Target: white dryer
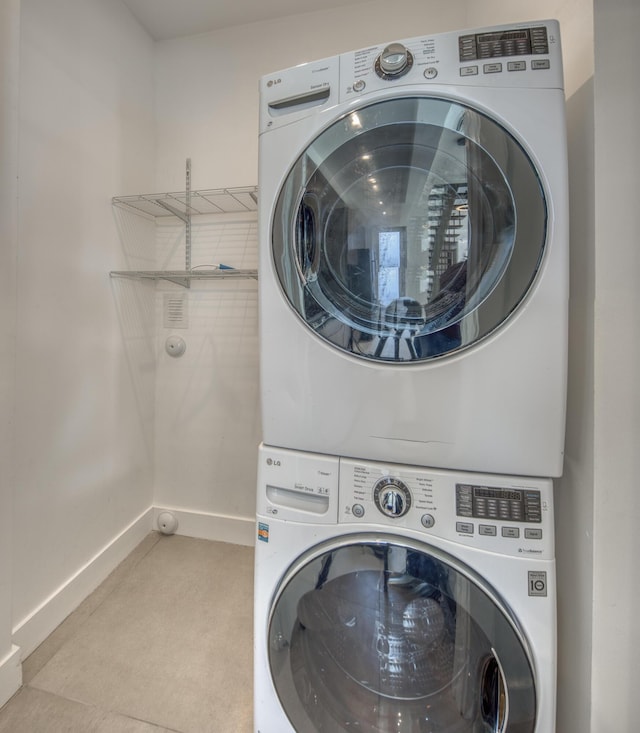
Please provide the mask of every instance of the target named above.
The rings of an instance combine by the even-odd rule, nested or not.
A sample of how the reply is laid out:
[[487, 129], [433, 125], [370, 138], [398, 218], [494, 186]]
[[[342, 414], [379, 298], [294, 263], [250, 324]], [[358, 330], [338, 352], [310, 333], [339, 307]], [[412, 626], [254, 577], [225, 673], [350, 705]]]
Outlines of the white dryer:
[[555, 729], [556, 629], [555, 571], [551, 480], [452, 472], [262, 448], [260, 452], [255, 580], [254, 705], [255, 733], [435, 733], [552, 733]]
[[563, 77], [558, 23], [550, 20], [495, 28], [421, 37], [368, 48], [267, 75], [261, 80], [259, 202], [262, 415], [264, 443], [314, 452], [456, 469], [545, 476], [562, 474], [565, 419], [568, 280], [568, 201]]

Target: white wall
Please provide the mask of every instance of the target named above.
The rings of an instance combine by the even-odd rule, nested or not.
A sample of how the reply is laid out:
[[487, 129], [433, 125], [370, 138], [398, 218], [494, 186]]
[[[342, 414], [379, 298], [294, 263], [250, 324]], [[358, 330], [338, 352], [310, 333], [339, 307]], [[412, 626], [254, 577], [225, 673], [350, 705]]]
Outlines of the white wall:
[[21, 33], [19, 176], [19, 241], [17, 271], [17, 322], [15, 406], [15, 484], [13, 518], [13, 636], [27, 654], [92, 589], [151, 527], [152, 461], [144, 419], [149, 409], [140, 407], [135, 375], [146, 369], [152, 385], [155, 367], [138, 363], [122, 334], [131, 326], [122, 317], [108, 274], [111, 269], [124, 269], [125, 264], [111, 209], [110, 197], [128, 188], [147, 190], [151, 187], [155, 149], [153, 102], [153, 44], [121, 3], [102, 0], [22, 0]]
[[592, 733], [616, 733], [638, 729], [638, 680], [640, 676], [639, 572], [640, 544], [640, 493], [637, 486], [640, 473], [640, 392], [637, 385], [640, 372], [639, 286], [640, 254], [638, 226], [635, 218], [640, 187], [640, 140], [638, 134], [640, 95], [633, 53], [640, 24], [640, 4], [635, 0], [597, 0], [595, 7], [595, 201], [596, 266], [595, 271], [595, 439], [593, 644]]
[[590, 706], [583, 703], [590, 696], [592, 653], [591, 641], [593, 578], [593, 436], [594, 430], [593, 355], [595, 239], [594, 233], [593, 126], [593, 80], [589, 79], [567, 99], [569, 150], [571, 229], [569, 340], [569, 374], [564, 475], [556, 484], [556, 555], [557, 561], [559, 646], [558, 683], [558, 731], [577, 733], [590, 730]]
[[17, 199], [17, 175], [19, 44], [20, 0], [0, 0], [0, 116], [0, 383], [0, 704], [16, 690], [21, 680], [19, 649], [12, 644], [13, 519], [12, 514], [15, 478], [14, 471], [14, 431], [16, 279], [16, 259], [18, 232]]

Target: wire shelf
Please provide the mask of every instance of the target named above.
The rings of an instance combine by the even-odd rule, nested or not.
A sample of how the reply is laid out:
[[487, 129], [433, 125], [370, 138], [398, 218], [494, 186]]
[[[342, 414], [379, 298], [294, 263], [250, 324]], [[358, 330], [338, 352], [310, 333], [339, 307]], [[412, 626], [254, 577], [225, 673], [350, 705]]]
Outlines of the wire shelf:
[[113, 205], [141, 214], [153, 217], [180, 216], [185, 217], [194, 215], [253, 212], [257, 212], [257, 186], [245, 187], [198, 190], [187, 192], [160, 193], [113, 197], [112, 201]]
[[189, 287], [191, 280], [198, 280], [237, 279], [258, 279], [258, 271], [255, 269], [232, 269], [198, 270], [194, 270], [189, 271], [183, 270], [141, 270], [111, 271], [109, 276], [114, 277], [135, 279], [162, 280], [166, 280], [185, 287]]

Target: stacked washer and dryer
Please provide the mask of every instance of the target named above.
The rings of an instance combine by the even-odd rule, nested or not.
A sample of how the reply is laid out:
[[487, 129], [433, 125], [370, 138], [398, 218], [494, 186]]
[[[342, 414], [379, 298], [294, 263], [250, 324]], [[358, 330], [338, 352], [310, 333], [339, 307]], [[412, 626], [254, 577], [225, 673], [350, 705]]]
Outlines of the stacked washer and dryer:
[[371, 47], [271, 74], [260, 82], [260, 308], [263, 441], [259, 454], [255, 580], [255, 733], [481, 733], [550, 733], [555, 729], [556, 609], [552, 478], [562, 474], [565, 419], [568, 279], [568, 205], [563, 79], [559, 31], [555, 20], [420, 37]]

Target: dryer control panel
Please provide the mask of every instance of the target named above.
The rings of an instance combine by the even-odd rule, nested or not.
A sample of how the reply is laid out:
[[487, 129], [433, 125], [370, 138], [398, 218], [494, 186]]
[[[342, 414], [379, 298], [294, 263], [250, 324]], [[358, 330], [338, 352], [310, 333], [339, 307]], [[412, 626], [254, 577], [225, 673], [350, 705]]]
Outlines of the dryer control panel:
[[390, 39], [382, 43], [265, 75], [260, 81], [260, 133], [335, 107], [340, 103], [407, 87], [406, 94], [450, 93], [452, 87], [479, 87], [563, 90], [564, 86], [559, 24], [553, 19], [458, 32], [451, 32], [405, 39]]
[[406, 84], [423, 85], [424, 89], [442, 84], [464, 86], [542, 88], [563, 88], [563, 74], [558, 21], [551, 20], [525, 24], [514, 24], [458, 33], [448, 33], [398, 40], [340, 55], [341, 100]]
[[552, 483], [546, 479], [464, 473], [340, 458], [338, 522], [408, 529], [454, 542], [505, 554], [552, 558], [554, 554]]

